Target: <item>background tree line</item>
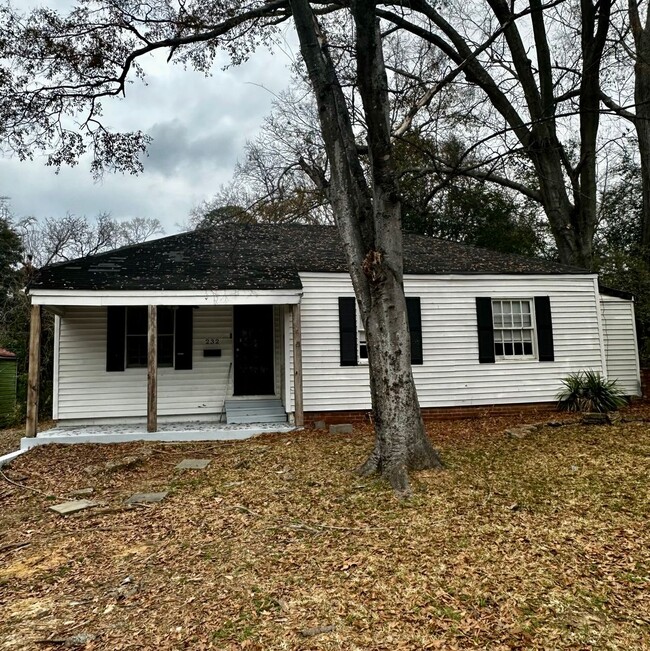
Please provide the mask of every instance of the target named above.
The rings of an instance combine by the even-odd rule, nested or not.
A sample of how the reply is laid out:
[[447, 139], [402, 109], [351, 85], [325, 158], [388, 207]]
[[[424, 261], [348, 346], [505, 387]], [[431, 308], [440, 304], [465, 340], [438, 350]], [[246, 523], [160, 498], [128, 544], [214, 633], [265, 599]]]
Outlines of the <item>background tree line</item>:
[[[50, 217], [40, 220], [33, 217], [18, 219], [12, 215], [9, 198], [3, 196], [0, 200], [0, 346], [16, 353], [18, 379], [16, 412], [12, 414], [0, 414], [0, 424], [23, 421], [25, 414], [29, 336], [30, 302], [23, 290], [36, 269], [46, 265], [95, 254], [118, 247], [137, 243], [164, 233], [159, 220], [138, 217], [127, 220], [117, 220], [104, 213], [92, 219], [69, 214], [60, 218]], [[40, 410], [43, 417], [50, 418], [52, 406], [52, 383], [54, 340], [54, 317], [49, 312], [43, 311], [42, 319], [41, 366], [41, 395]]]

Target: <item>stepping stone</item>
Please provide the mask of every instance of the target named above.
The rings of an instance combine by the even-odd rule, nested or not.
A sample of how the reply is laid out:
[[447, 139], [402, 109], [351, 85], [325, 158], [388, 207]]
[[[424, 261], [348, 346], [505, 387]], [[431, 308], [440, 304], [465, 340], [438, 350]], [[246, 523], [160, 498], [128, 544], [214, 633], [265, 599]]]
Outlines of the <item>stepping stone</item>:
[[204, 469], [211, 463], [211, 459], [184, 459], [175, 467], [177, 470], [194, 469]]
[[86, 467], [84, 471], [90, 475], [95, 475], [102, 472], [111, 473], [116, 471], [130, 469], [142, 463], [142, 458], [135, 456], [128, 456], [120, 459], [112, 460], [99, 464]]
[[69, 492], [69, 496], [81, 497], [90, 495], [94, 493], [94, 488], [90, 487], [86, 488], [76, 490]]
[[333, 424], [329, 426], [329, 434], [340, 434], [351, 433], [353, 432], [353, 428], [351, 424]]
[[81, 500], [74, 500], [51, 506], [50, 509], [62, 515], [67, 515], [82, 510], [93, 507], [98, 505], [98, 503], [83, 499]]
[[153, 493], [138, 493], [134, 494], [126, 500], [126, 504], [149, 503], [155, 503], [160, 502], [168, 495], [168, 490], [163, 492]]

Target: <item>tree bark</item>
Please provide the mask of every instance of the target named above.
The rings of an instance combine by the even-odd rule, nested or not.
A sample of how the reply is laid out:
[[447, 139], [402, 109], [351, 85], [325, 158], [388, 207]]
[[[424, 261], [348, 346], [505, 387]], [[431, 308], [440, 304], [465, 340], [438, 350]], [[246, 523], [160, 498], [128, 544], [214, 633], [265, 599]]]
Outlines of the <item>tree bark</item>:
[[645, 21], [641, 22], [638, 5], [634, 0], [628, 0], [628, 13], [636, 50], [635, 71], [635, 107], [634, 124], [637, 135], [640, 157], [642, 188], [642, 207], [641, 244], [644, 258], [650, 263], [650, 3], [647, 3]]
[[359, 470], [365, 475], [381, 471], [401, 497], [411, 494], [407, 471], [442, 466], [441, 462], [425, 433], [410, 362], [410, 342], [403, 285], [403, 259], [400, 204], [390, 136], [387, 83], [378, 21], [373, 0], [356, 0], [351, 5], [356, 31], [357, 80], [366, 119], [371, 182], [369, 187], [360, 161], [351, 121], [341, 87], [329, 53], [326, 39], [307, 0], [291, 0], [291, 6], [302, 52], [317, 102], [322, 133], [331, 169], [331, 177], [328, 193], [341, 237], [367, 338], [371, 394], [376, 433], [375, 449]]

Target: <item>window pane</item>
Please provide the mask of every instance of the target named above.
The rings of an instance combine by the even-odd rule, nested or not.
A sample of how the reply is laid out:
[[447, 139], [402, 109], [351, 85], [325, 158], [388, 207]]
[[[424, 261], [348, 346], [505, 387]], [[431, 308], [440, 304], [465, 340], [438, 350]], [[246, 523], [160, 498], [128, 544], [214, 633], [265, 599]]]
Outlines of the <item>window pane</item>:
[[511, 303], [508, 301], [503, 301], [503, 327], [512, 327], [513, 322], [512, 307]]
[[126, 363], [127, 367], [147, 367], [147, 335], [128, 335], [126, 339]]
[[146, 335], [148, 328], [148, 311], [146, 307], [127, 307], [127, 335], [138, 335], [142, 334]]
[[532, 304], [530, 300], [494, 300], [492, 304], [493, 308], [493, 322], [495, 346], [495, 355], [503, 357], [527, 356], [534, 354], [533, 341]]
[[158, 343], [157, 358], [158, 366], [166, 366], [170, 367], [173, 366], [173, 345], [174, 343], [173, 335], [158, 335]]
[[159, 307], [157, 311], [157, 322], [158, 334], [168, 335], [172, 335], [174, 331], [174, 312], [173, 308], [165, 307]]
[[502, 327], [503, 322], [502, 317], [502, 310], [500, 301], [492, 301], [493, 315], [493, 323], [494, 327]]
[[359, 347], [359, 355], [360, 359], [368, 359], [367, 347], [366, 343], [361, 343]]

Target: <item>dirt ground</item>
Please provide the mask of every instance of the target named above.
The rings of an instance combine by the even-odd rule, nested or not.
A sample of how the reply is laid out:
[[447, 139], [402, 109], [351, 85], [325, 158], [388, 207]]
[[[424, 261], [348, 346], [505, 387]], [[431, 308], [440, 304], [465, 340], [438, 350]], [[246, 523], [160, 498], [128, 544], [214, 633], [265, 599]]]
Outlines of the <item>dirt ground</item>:
[[[609, 426], [545, 426], [518, 440], [504, 433], [506, 427], [531, 420], [496, 419], [438, 422], [427, 429], [446, 464], [444, 472], [423, 471], [413, 477], [414, 499], [400, 503], [383, 481], [358, 478], [352, 471], [371, 448], [371, 431], [362, 428], [349, 435], [332, 435], [311, 431], [222, 443], [41, 446], [18, 458], [0, 477], [0, 649], [135, 649], [366, 650], [393, 649], [650, 649], [650, 431], [648, 406], [623, 412], [631, 421]], [[48, 508], [86, 487], [100, 506], [62, 517]], [[128, 506], [123, 503], [133, 492], [170, 491], [161, 504]], [[85, 468], [129, 456], [138, 457], [132, 466], [89, 474]], [[174, 466], [183, 458], [210, 458], [206, 470], [177, 471]]]

